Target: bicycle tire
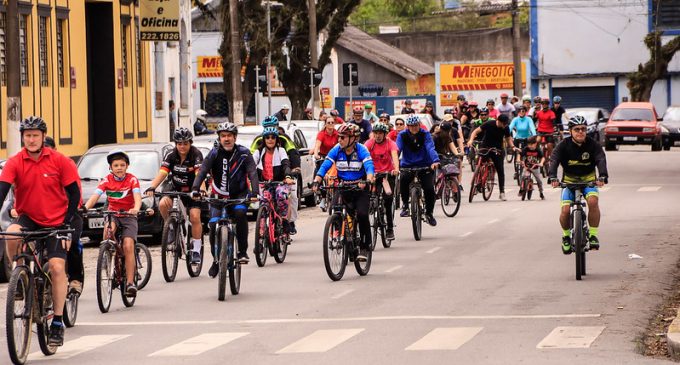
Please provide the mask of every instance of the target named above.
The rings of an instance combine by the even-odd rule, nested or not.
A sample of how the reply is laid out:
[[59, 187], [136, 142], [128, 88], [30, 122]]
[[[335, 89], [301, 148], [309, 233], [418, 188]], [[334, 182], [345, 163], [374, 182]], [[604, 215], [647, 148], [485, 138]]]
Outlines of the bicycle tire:
[[527, 195], [527, 190], [528, 184], [526, 183], [526, 179], [525, 177], [521, 177], [521, 183], [520, 187], [521, 195], [521, 200], [523, 201], [526, 199]]
[[476, 181], [478, 178], [478, 172], [475, 172], [471, 180], [471, 183], [469, 191], [469, 203], [472, 203], [473, 199], [476, 194], [476, 185], [477, 187]]
[[227, 243], [228, 247], [228, 257], [229, 263], [227, 264], [229, 277], [230, 289], [232, 295], [238, 295], [240, 291], [241, 276], [241, 272], [242, 266], [236, 258], [236, 248], [234, 245], [234, 233], [229, 230]]
[[359, 262], [361, 261], [355, 259], [354, 261], [354, 265], [357, 272], [360, 276], [365, 276], [369, 273], [372, 261], [372, 250], [368, 249], [369, 250], [359, 250], [364, 251], [364, 253], [366, 257], [366, 261], [364, 262]]
[[115, 280], [115, 276], [114, 257], [111, 251], [110, 243], [102, 243], [99, 248], [99, 252], [97, 261], [96, 276], [97, 301], [101, 313], [108, 313], [111, 304], [113, 287], [116, 285]]
[[219, 245], [219, 257], [218, 261], [219, 265], [218, 284], [218, 301], [224, 301], [226, 296], [227, 268], [227, 264], [228, 256], [227, 249], [228, 229], [226, 225], [220, 225], [219, 228], [217, 240], [217, 244]]
[[472, 172], [475, 172], [476, 168], [476, 155], [473, 149], [471, 149], [467, 156], [468, 156], [468, 159], [471, 169]]
[[400, 175], [395, 176], [395, 182], [393, 194], [394, 200], [393, 199], [392, 210], [392, 217], [394, 217], [397, 209], [400, 208], [401, 203], [400, 194]]
[[[123, 303], [125, 307], [132, 307], [136, 301], [136, 296], [126, 296], [126, 269], [124, 259], [121, 265], [121, 269], [122, 273], [121, 274], [123, 278], [120, 287], [121, 298]], [[133, 277], [133, 282], [137, 287], [139, 292], [139, 277], [135, 274]]]
[[378, 215], [380, 214], [377, 205], [378, 205], [375, 199], [371, 198], [369, 209], [369, 221], [371, 228], [371, 242], [370, 251], [374, 250], [377, 244], [380, 226]]
[[380, 229], [378, 233], [380, 234], [381, 239], [381, 243], [384, 248], [388, 248], [392, 245], [390, 240], [389, 244], [386, 235], [386, 227], [387, 225], [386, 220], [386, 216], [384, 215], [389, 214], [384, 210], [384, 206], [379, 209], [379, 219]]
[[582, 229], [583, 243], [580, 257], [581, 259], [581, 272], [582, 276], [586, 276], [587, 274], [586, 263], [586, 242], [588, 239], [588, 235], [587, 220], [585, 212], [586, 211], [582, 211], [582, 220], [583, 224]]
[[176, 277], [178, 266], [179, 257], [179, 252], [181, 252], [181, 231], [176, 217], [170, 216], [163, 226], [161, 244], [161, 260], [163, 276], [166, 282], [173, 282]]
[[152, 271], [152, 261], [151, 254], [148, 248], [143, 244], [139, 242], [135, 243], [136, 261], [136, 273], [135, 278], [137, 282], [136, 284], [138, 288], [138, 290], [142, 290], [148, 283], [150, 279]]
[[283, 233], [282, 221], [277, 219], [275, 228], [276, 240], [276, 252], [274, 256], [274, 260], [279, 264], [284, 262], [287, 254], [288, 244], [289, 237]]
[[78, 304], [79, 298], [79, 294], [74, 292], [68, 292], [65, 301], [63, 313], [63, 317], [64, 323], [66, 327], [71, 328], [75, 326], [77, 320]]
[[58, 346], [53, 346], [49, 345], [50, 325], [53, 319], [54, 311], [54, 305], [52, 295], [52, 288], [51, 281], [46, 273], [44, 275], [44, 281], [41, 287], [37, 287], [37, 302], [39, 310], [40, 320], [36, 322], [38, 342], [42, 353], [47, 356], [50, 356], [56, 353]]
[[457, 179], [454, 177], [445, 179], [442, 189], [440, 200], [442, 210], [447, 217], [454, 217], [459, 210], [460, 206], [460, 191]]
[[582, 280], [582, 263], [580, 255], [582, 248], [583, 233], [582, 230], [582, 217], [578, 210], [572, 212], [572, 240], [573, 250], [575, 253], [575, 262], [576, 280]]
[[256, 262], [259, 268], [265, 266], [268, 254], [269, 246], [268, 242], [269, 240], [269, 232], [267, 227], [268, 215], [267, 209], [265, 206], [261, 206], [257, 211], [255, 229], [255, 247], [260, 249], [262, 251], [258, 254], [255, 254]]
[[508, 163], [512, 163], [514, 161], [515, 157], [515, 153], [513, 152], [508, 153], [506, 149], [505, 154], [505, 161]]
[[493, 190], [495, 178], [495, 168], [492, 166], [488, 166], [487, 169], [487, 173], [486, 182], [482, 188], [482, 194], [485, 201], [488, 201], [491, 197]]
[[526, 191], [527, 200], [531, 200], [531, 199], [533, 192], [533, 186], [530, 182]]
[[342, 279], [347, 264], [348, 254], [345, 240], [341, 237], [342, 227], [344, 223], [340, 213], [334, 213], [328, 217], [324, 228], [323, 249], [324, 266], [328, 276], [333, 282]]
[[[30, 347], [32, 322], [33, 317], [32, 302], [33, 295], [32, 288], [33, 284], [27, 267], [23, 266], [17, 266], [12, 272], [7, 289], [6, 308], [6, 334], [8, 349], [11, 361], [15, 364], [23, 364], [26, 362]], [[17, 319], [16, 308], [16, 299], [19, 295], [23, 298], [24, 306], [23, 310], [20, 316], [22, 322], [20, 326], [15, 326], [14, 323]], [[22, 329], [21, 333], [17, 334], [17, 329]]]
[[414, 187], [410, 189], [410, 193], [411, 217], [413, 234], [416, 241], [420, 241], [422, 237], [422, 217], [423, 213], [422, 211], [422, 207], [420, 203], [420, 190]]
[[[201, 238], [200, 255], [201, 260], [199, 264], [192, 264], [189, 255], [192, 253], [191, 249], [187, 249], [185, 262], [186, 264], [188, 273], [190, 277], [194, 278], [200, 276], [202, 269], [204, 261], [204, 236], [205, 235], [201, 234]], [[192, 225], [188, 225], [189, 232], [192, 232]]]

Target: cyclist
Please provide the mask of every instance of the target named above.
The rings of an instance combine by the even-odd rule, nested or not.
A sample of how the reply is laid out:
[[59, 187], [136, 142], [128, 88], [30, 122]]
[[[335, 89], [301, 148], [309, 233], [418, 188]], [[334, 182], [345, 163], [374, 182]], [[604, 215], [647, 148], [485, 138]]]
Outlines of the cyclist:
[[[285, 149], [290, 161], [291, 173], [294, 180], [298, 180], [294, 176], [301, 174], [301, 159], [297, 147], [290, 137], [283, 133], [282, 129], [279, 125], [279, 120], [274, 116], [266, 116], [261, 124], [263, 128], [275, 127], [279, 129], [279, 144]], [[295, 225], [298, 214], [298, 202], [299, 198], [297, 192], [298, 184], [294, 184], [290, 186], [289, 200], [290, 200], [288, 217], [289, 223], [289, 234], [294, 235], [297, 233]], [[263, 135], [261, 134], [254, 139], [250, 147], [251, 154], [255, 152], [262, 143]]]
[[134, 280], [136, 268], [135, 247], [138, 231], [138, 224], [136, 215], [139, 211], [142, 203], [141, 190], [138, 179], [132, 174], [127, 172], [130, 162], [129, 156], [123, 151], [119, 149], [113, 149], [107, 156], [110, 173], [101, 180], [96, 190], [84, 205], [85, 210], [93, 208], [102, 194], [106, 194], [109, 211], [125, 211], [135, 216], [114, 216], [110, 228], [114, 233], [119, 226], [122, 233], [127, 282], [125, 290], [127, 296], [136, 296], [137, 290]]
[[396, 142], [398, 134], [405, 129], [405, 120], [401, 118], [396, 118], [395, 121], [395, 128], [388, 133], [387, 137], [393, 141], [394, 142]]
[[[463, 155], [464, 148], [464, 144], [462, 136], [457, 129], [452, 126], [451, 122], [445, 120], [440, 126], [439, 130], [432, 135], [433, 140], [436, 152], [440, 155], [440, 160], [444, 156], [449, 156], [453, 155], [458, 157]], [[458, 175], [459, 181], [462, 177], [461, 161], [459, 160], [449, 158], [450, 163], [456, 163], [461, 171]]]
[[504, 139], [509, 147], [516, 151], [508, 125], [510, 120], [506, 115], [502, 115], [496, 120], [490, 119], [474, 130], [468, 143], [468, 147], [472, 147], [472, 141], [481, 133], [485, 133], [481, 144], [481, 148], [494, 148], [498, 149], [498, 153], [489, 152], [487, 157], [492, 160], [498, 176], [498, 183], [500, 192], [499, 199], [505, 201], [504, 185], [505, 181], [504, 168], [502, 152]]
[[457, 102], [454, 108], [454, 117], [455, 117], [462, 120], [462, 117], [464, 113], [463, 109], [467, 109], [466, 106], [467, 108], [466, 98], [464, 94], [459, 94], [457, 97]]
[[373, 112], [373, 106], [371, 103], [367, 103], [364, 106], [363, 120], [367, 120], [372, 124], [378, 121], [379, 117]]
[[290, 107], [287, 105], [289, 104], [283, 104], [280, 110], [274, 114], [274, 117], [278, 118], [276, 119], [278, 120], [287, 121], [287, 114], [289, 113]]
[[306, 109], [305, 107], [304, 113], [303, 120], [315, 120], [313, 113], [313, 109], [308, 107]]
[[412, 107], [412, 101], [410, 100], [406, 100], [404, 103], [405, 106], [402, 108], [400, 114], [414, 114], [415, 112], [415, 111]]
[[[162, 164], [158, 174], [151, 183], [149, 188], [145, 192], [146, 196], [153, 197], [154, 192], [161, 183], [172, 173], [171, 180], [174, 191], [190, 193], [195, 176], [203, 161], [203, 156], [199, 149], [193, 146], [193, 135], [187, 128], [181, 127], [175, 130], [173, 137], [175, 144], [175, 148], [171, 153], [167, 155]], [[181, 197], [182, 202], [189, 213], [189, 218], [192, 228], [191, 237], [192, 235], [192, 251], [190, 259], [192, 263], [198, 264], [201, 260], [200, 250], [202, 245], [202, 238], [203, 232], [201, 220], [201, 203], [187, 197]], [[172, 199], [166, 195], [159, 201], [159, 209], [164, 221], [167, 220], [169, 210], [172, 208]]]
[[478, 103], [475, 101], [471, 101], [467, 110], [463, 117], [461, 119], [461, 123], [463, 131], [463, 135], [466, 140], [469, 139], [470, 134], [476, 127], [473, 122], [474, 121], [480, 118], [480, 112], [478, 108]]
[[431, 101], [427, 101], [424, 108], [422, 109], [420, 113], [423, 114], [429, 114], [434, 122], [441, 121], [441, 118], [435, 113], [433, 104]]
[[562, 98], [559, 96], [555, 96], [553, 99], [553, 105], [551, 109], [555, 115], [555, 122], [554, 120], [556, 131], [561, 131], [563, 128], [563, 120], [568, 120], [569, 118], [567, 114], [565, 109], [561, 105]]
[[313, 155], [316, 161], [323, 159], [333, 147], [337, 144], [338, 138], [338, 134], [335, 128], [335, 122], [334, 117], [330, 116], [325, 118], [325, 122], [323, 130], [322, 130], [317, 133], [316, 142], [313, 152]]
[[[0, 176], [0, 205], [5, 199], [14, 184], [15, 204], [18, 216], [7, 229], [7, 232], [19, 232], [23, 229], [32, 230], [48, 227], [72, 226], [76, 231], [74, 236], [78, 238], [82, 227], [82, 219], [76, 214], [81, 198], [81, 192], [78, 185], [80, 178], [72, 160], [51, 148], [44, 148], [44, 141], [47, 130], [46, 122], [41, 117], [31, 116], [20, 122], [19, 129], [24, 147], [18, 153], [7, 160]], [[63, 310], [67, 291], [67, 278], [65, 270], [69, 242], [57, 242], [56, 238], [51, 238], [46, 244], [54, 308], [54, 316], [49, 331], [48, 345], [62, 347], [64, 338]], [[7, 255], [12, 258], [19, 253], [21, 240], [5, 238]]]
[[360, 136], [359, 143], [363, 143], [370, 138], [370, 134], [372, 130], [371, 123], [367, 120], [363, 118], [363, 112], [360, 107], [356, 107], [353, 111], [353, 119], [349, 123], [353, 124], [358, 126], [360, 131]]
[[497, 119], [500, 113], [498, 109], [495, 109], [495, 103], [494, 99], [488, 99], [486, 103], [486, 108], [488, 109], [488, 113], [490, 118]]
[[500, 95], [501, 103], [498, 107], [497, 109], [500, 114], [504, 114], [506, 115], [511, 119], [514, 117], [516, 110], [513, 104], [508, 102], [509, 97], [507, 93], [501, 93]]
[[529, 116], [533, 118], [535, 123], [537, 122], [536, 116], [536, 112], [542, 109], [542, 98], [539, 96], [535, 96], [533, 99], [533, 106]]
[[[587, 135], [587, 122], [584, 117], [578, 115], [571, 118], [567, 124], [571, 135], [558, 144], [550, 157], [549, 177], [553, 187], [558, 187], [557, 170], [561, 164], [563, 171], [562, 181], [566, 183], [585, 183], [596, 182], [597, 187], [583, 189], [588, 207], [589, 243], [591, 249], [598, 250], [600, 246], [598, 231], [600, 221], [599, 196], [598, 188], [608, 183], [608, 175], [606, 157], [601, 146], [598, 142]], [[576, 197], [572, 189], [562, 189], [562, 206], [559, 220], [563, 231], [562, 246], [562, 252], [566, 255], [571, 254], [570, 223], [570, 205]], [[596, 179], [596, 167], [599, 175]]]
[[[384, 203], [386, 212], [386, 224], [387, 222], [386, 235], [386, 239], [394, 239], [392, 208], [393, 200], [393, 192], [395, 188], [396, 177], [399, 172], [399, 164], [398, 149], [396, 143], [386, 137], [389, 127], [381, 121], [373, 125], [373, 137], [366, 142], [365, 147], [369, 150], [374, 166], [375, 173], [388, 173], [391, 175], [386, 179], [390, 189], [383, 189]], [[383, 178], [378, 178], [375, 183], [384, 185]]]
[[[406, 119], [407, 129], [399, 133], [397, 140], [397, 145], [402, 154], [401, 163], [401, 168], [407, 168], [430, 167], [430, 170], [423, 170], [417, 173], [423, 189], [425, 200], [425, 218], [428, 224], [432, 226], [436, 226], [437, 222], [433, 215], [434, 206], [436, 198], [435, 194], [433, 172], [439, 165], [439, 160], [431, 134], [427, 130], [423, 130], [420, 126], [420, 121], [417, 116], [411, 115]], [[409, 205], [409, 186], [415, 177], [412, 173], [402, 173], [400, 181], [400, 191], [403, 204], [400, 216], [405, 217], [410, 216]]]
[[[521, 155], [521, 159], [523, 168], [531, 173], [535, 177], [539, 190], [541, 200], [545, 199], [543, 191], [543, 187], [539, 169], [545, 162], [545, 157], [540, 147], [538, 145], [537, 138], [535, 135], [530, 137], [526, 140], [526, 146], [522, 148]], [[522, 196], [523, 192], [520, 188], [518, 196]]]
[[[256, 166], [249, 148], [236, 144], [239, 129], [231, 122], [224, 122], [217, 125], [217, 133], [219, 137], [219, 146], [212, 149], [204, 159], [198, 174], [194, 180], [192, 188], [192, 196], [195, 200], [200, 198], [200, 188], [208, 173], [212, 176], [211, 189], [212, 193], [222, 198], [235, 199], [242, 199], [259, 195], [259, 181]], [[250, 261], [247, 254], [248, 242], [248, 235], [247, 206], [242, 204], [229, 207], [229, 213], [236, 223], [236, 238], [238, 242], [238, 259], [240, 263], [246, 264]], [[209, 275], [214, 278], [217, 274], [219, 269], [216, 259], [209, 270]], [[216, 207], [211, 206], [211, 218], [217, 218], [221, 216], [221, 210]], [[213, 257], [216, 252], [214, 239], [211, 239]]]
[[[351, 182], [365, 179], [372, 183], [374, 179], [374, 167], [370, 153], [366, 147], [358, 142], [360, 130], [355, 124], [347, 123], [340, 126], [338, 130], [339, 136], [339, 143], [329, 153], [314, 179], [313, 189], [316, 191], [320, 182], [334, 163], [337, 167], [338, 179], [345, 182]], [[365, 262], [367, 258], [364, 252], [370, 248], [372, 240], [369, 217], [369, 206], [370, 198], [368, 190], [360, 184], [361, 191], [347, 191], [342, 193], [342, 201], [353, 203], [356, 210], [361, 239], [361, 249], [355, 257], [358, 261]]]
[[342, 117], [341, 118], [339, 111], [336, 109], [334, 109], [330, 111], [330, 115], [334, 117], [335, 119], [335, 123], [337, 124], [341, 124], [345, 123], [345, 122]]
[[[275, 181], [284, 182], [289, 185], [295, 183], [291, 177], [290, 162], [285, 149], [280, 146], [278, 128], [274, 127], [269, 127], [264, 129], [263, 134], [264, 138], [253, 155], [253, 158], [257, 167], [259, 181]], [[288, 211], [288, 203], [289, 187], [286, 185], [278, 185], [273, 193], [263, 191], [263, 194], [270, 194], [274, 201], [277, 212], [283, 219], [283, 228], [287, 234], [289, 230], [289, 224], [287, 219]], [[259, 254], [262, 247], [256, 245], [254, 253]]]
[[525, 107], [527, 116], [530, 117], [533, 115], [532, 100], [530, 95], [524, 95], [522, 98], [522, 103], [521, 105]]
[[539, 143], [546, 145], [545, 155], [550, 155], [555, 145], [555, 139], [553, 134], [555, 133], [555, 123], [556, 117], [554, 112], [550, 108], [550, 102], [548, 98], [543, 98], [541, 102], [542, 109], [537, 111], [536, 110], [537, 130], [539, 138]]
[[[535, 127], [532, 119], [526, 116], [526, 107], [523, 105], [518, 108], [518, 116], [513, 119], [509, 127], [510, 130], [513, 135], [515, 145], [521, 149], [525, 146], [528, 138], [536, 135]], [[515, 173], [514, 179], [518, 179], [517, 172]]]

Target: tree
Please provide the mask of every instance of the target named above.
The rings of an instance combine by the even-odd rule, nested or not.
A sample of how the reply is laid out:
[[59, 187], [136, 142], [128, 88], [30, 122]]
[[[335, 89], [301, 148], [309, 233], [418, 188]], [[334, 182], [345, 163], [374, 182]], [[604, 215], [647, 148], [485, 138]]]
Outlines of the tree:
[[629, 79], [627, 86], [631, 94], [632, 101], [648, 101], [650, 100], [653, 87], [656, 81], [667, 75], [668, 65], [673, 58], [676, 52], [680, 51], [680, 36], [676, 36], [670, 41], [662, 46], [661, 38], [662, 32], [652, 32], [645, 37], [644, 42], [650, 53], [650, 60], [644, 64], [638, 64], [638, 70], [628, 75]]
[[436, 0], [390, 0], [386, 3], [391, 14], [395, 17], [409, 18], [418, 17], [425, 15], [429, 15], [432, 11], [439, 9], [440, 5]]

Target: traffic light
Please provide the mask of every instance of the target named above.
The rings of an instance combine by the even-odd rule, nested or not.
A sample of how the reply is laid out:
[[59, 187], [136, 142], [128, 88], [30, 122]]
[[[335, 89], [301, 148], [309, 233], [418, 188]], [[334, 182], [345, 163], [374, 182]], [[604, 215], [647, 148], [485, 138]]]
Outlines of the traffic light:
[[[357, 63], [343, 63], [343, 86], [350, 86], [350, 79], [351, 81], [351, 85], [355, 86], [359, 84], [358, 73], [358, 67]], [[349, 71], [351, 67], [351, 72]]]
[[[268, 80], [267, 81], [266, 67], [261, 67], [259, 71], [259, 92], [266, 92]], [[256, 86], [256, 72], [254, 68], [249, 66], [248, 71], [246, 76], [249, 82], [249, 91], [254, 93]]]

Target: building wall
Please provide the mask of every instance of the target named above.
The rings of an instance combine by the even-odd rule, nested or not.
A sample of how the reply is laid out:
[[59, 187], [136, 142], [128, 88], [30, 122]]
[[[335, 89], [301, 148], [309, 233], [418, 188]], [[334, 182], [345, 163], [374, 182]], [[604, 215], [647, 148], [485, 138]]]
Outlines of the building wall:
[[349, 87], [342, 84], [342, 65], [345, 63], [357, 63], [358, 73], [359, 85], [351, 87], [353, 96], [360, 96], [359, 90], [358, 86], [368, 84], [375, 84], [383, 87], [383, 96], [388, 95], [388, 89], [393, 88], [399, 89], [399, 95], [406, 95], [407, 92], [406, 81], [402, 76], [389, 71], [374, 63], [366, 59], [346, 50], [341, 47], [335, 47], [338, 57], [338, 62], [337, 64], [339, 76], [338, 87], [338, 94], [335, 96], [349, 96]]

